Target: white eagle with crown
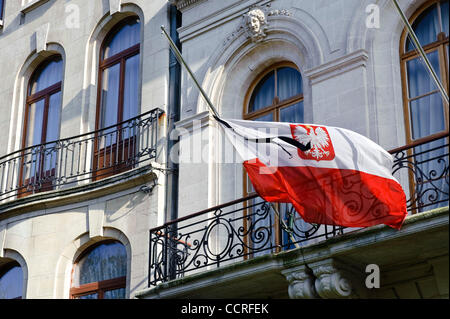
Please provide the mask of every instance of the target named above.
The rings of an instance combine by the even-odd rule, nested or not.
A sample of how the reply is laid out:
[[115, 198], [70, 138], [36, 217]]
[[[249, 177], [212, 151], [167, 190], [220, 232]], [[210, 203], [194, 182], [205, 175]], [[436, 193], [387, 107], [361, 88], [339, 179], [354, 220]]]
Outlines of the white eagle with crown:
[[309, 131], [305, 128], [301, 126], [296, 126], [294, 135], [296, 140], [300, 143], [307, 146], [310, 142], [310, 149], [304, 152], [306, 156], [309, 155], [318, 160], [329, 155], [329, 151], [327, 151], [330, 141], [329, 137], [325, 130], [321, 127], [316, 127], [316, 128], [309, 126], [310, 130]]

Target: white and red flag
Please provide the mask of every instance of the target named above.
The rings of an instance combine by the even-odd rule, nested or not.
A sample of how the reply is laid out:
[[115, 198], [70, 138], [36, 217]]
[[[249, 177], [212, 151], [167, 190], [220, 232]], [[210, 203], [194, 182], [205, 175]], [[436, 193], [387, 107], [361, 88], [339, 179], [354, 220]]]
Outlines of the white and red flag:
[[226, 134], [242, 159], [245, 168], [256, 192], [266, 201], [292, 203], [305, 222], [350, 227], [366, 227], [378, 224], [384, 224], [399, 230], [407, 214], [405, 194], [400, 184], [392, 175], [393, 157], [380, 146], [364, 136], [346, 129], [317, 125], [237, 120], [224, 120], [216, 118], [223, 127]]

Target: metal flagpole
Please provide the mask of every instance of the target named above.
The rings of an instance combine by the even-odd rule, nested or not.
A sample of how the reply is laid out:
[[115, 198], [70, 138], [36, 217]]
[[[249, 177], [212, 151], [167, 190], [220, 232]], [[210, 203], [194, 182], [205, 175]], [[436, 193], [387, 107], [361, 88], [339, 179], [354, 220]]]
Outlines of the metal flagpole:
[[181, 54], [175, 44], [167, 33], [164, 27], [165, 26], [161, 26], [162, 33], [165, 35], [173, 51], [173, 52], [180, 63], [183, 64], [190, 75], [192, 79], [200, 91], [200, 92], [207, 103], [210, 109], [214, 115], [219, 119], [219, 115], [217, 111], [210, 100], [207, 95], [204, 91], [201, 86], [198, 82], [193, 73], [187, 64], [184, 60]]
[[434, 70], [423, 49], [419, 42], [419, 41], [408, 20], [401, 9], [397, 1], [398, 0], [392, 0], [400, 16], [407, 28], [413, 42], [415, 46], [419, 52], [424, 61], [426, 66], [444, 99], [449, 106], [449, 98], [443, 86]]
[[282, 217], [278, 211], [275, 206], [272, 202], [269, 202], [272, 208], [278, 217], [281, 222], [282, 226], [282, 227], [288, 234], [292, 242], [295, 246], [296, 248], [300, 248], [300, 246], [295, 240], [295, 239], [292, 234], [292, 230], [288, 228]]

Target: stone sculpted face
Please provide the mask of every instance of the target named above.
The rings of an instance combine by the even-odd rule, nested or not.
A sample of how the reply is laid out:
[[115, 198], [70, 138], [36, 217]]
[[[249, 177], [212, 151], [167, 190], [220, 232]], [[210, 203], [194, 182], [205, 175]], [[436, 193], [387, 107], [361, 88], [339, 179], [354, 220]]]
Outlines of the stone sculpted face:
[[266, 23], [265, 22], [265, 15], [263, 11], [259, 9], [253, 9], [248, 13], [249, 21], [249, 25], [251, 30], [254, 34], [258, 34], [262, 32], [262, 28], [261, 25]]

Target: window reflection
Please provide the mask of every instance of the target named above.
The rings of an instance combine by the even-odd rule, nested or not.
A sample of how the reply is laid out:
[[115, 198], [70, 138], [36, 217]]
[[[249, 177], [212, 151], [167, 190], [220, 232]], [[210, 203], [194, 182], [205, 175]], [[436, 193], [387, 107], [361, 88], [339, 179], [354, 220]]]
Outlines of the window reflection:
[[72, 285], [72, 297], [84, 299], [101, 299], [105, 298], [110, 299], [121, 298], [125, 298], [125, 282], [127, 267], [127, 256], [125, 247], [121, 243], [114, 241], [107, 241], [95, 246], [83, 254], [74, 267]]
[[0, 299], [18, 299], [22, 298], [23, 280], [23, 274], [22, 269], [18, 263], [14, 262], [0, 268]]

